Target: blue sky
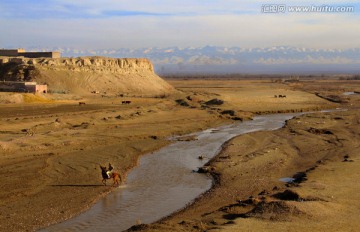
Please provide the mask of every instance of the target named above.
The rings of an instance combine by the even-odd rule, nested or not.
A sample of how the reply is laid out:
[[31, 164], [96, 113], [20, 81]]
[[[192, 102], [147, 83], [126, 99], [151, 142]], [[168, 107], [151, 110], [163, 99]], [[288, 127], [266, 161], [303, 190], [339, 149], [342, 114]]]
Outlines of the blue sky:
[[[360, 3], [352, 0], [333, 0], [321, 1], [295, 0], [289, 1], [279, 0], [275, 1], [263, 0], [204, 0], [194, 1], [184, 0], [180, 1], [176, 0], [85, 0], [0, 0], [0, 47], [70, 47], [82, 49], [87, 49], [91, 48], [100, 49], [116, 48], [163, 47], [177, 46], [184, 47], [213, 45], [230, 47], [234, 46], [246, 48], [280, 46], [290, 46], [314, 48], [360, 48]], [[350, 13], [282, 13], [266, 14], [261, 12], [262, 6], [270, 3], [283, 4], [290, 6], [320, 6], [325, 4], [332, 6], [354, 6], [355, 12]]]

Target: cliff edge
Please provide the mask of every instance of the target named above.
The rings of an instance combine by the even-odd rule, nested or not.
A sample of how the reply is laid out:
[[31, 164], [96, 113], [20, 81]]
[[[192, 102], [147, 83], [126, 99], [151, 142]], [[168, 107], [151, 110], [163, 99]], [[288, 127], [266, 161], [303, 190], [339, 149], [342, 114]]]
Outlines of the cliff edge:
[[148, 59], [138, 58], [118, 58], [96, 57], [60, 58], [35, 58], [13, 57], [0, 57], [0, 76], [1, 80], [10, 81], [35, 81], [41, 84], [47, 84], [49, 92], [58, 93], [71, 93], [84, 94], [94, 92], [116, 94], [123, 94], [141, 96], [154, 96], [168, 94], [173, 90], [173, 87], [154, 73], [153, 65]]

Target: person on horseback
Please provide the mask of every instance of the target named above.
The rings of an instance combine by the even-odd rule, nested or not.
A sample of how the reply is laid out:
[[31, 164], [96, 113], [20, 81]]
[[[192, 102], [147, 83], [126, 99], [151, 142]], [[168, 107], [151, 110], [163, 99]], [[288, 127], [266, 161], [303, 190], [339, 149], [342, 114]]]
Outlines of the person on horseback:
[[101, 174], [103, 179], [102, 178], [102, 182], [105, 186], [106, 184], [106, 180], [111, 179], [113, 179], [113, 186], [119, 186], [121, 183], [121, 178], [120, 173], [115, 171], [111, 164], [109, 163], [108, 169], [106, 166], [102, 166], [100, 163]]
[[108, 175], [108, 178], [112, 178], [113, 168], [111, 164], [109, 162], [109, 166], [107, 172], [106, 170], [106, 174]]

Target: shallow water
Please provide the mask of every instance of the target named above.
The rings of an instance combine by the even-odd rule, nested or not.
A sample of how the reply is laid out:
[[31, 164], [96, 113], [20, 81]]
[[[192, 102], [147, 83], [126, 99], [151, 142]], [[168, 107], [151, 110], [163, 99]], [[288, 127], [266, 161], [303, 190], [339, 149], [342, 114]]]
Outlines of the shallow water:
[[292, 183], [295, 179], [296, 178], [288, 177], [283, 177], [285, 178], [280, 178], [279, 181], [287, 183]]
[[343, 95], [349, 96], [350, 95], [354, 95], [358, 93], [353, 92], [344, 92]]
[[[120, 231], [125, 230], [138, 223], [152, 223], [174, 212], [183, 208], [201, 194], [210, 189], [212, 185], [212, 179], [206, 175], [193, 172], [207, 162], [219, 152], [223, 143], [232, 138], [238, 135], [261, 130], [274, 130], [282, 127], [287, 120], [298, 114], [278, 114], [276, 115], [258, 116], [251, 121], [247, 121], [207, 130], [193, 134], [197, 139], [193, 141], [178, 141], [165, 147], [160, 150], [144, 156], [140, 160], [140, 165], [132, 170], [129, 174], [126, 182], [126, 186], [122, 186], [114, 191], [104, 198], [98, 201], [92, 208], [80, 215], [64, 222], [47, 228], [40, 231]], [[201, 155], [205, 157], [201, 160], [197, 159]]]

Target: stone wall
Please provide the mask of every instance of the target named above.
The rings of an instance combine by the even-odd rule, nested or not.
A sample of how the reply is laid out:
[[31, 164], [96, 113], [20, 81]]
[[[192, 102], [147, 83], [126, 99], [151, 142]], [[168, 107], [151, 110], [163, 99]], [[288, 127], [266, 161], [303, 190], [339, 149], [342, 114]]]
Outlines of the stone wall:
[[61, 57], [60, 52], [23, 52], [19, 53], [19, 56], [23, 56], [27, 58], [59, 58]]
[[0, 56], [13, 56], [11, 57], [15, 56], [18, 56], [18, 49], [0, 49]]
[[0, 49], [0, 56], [16, 57], [21, 56], [28, 58], [59, 58], [61, 57], [61, 53], [56, 51], [48, 52], [27, 52], [23, 49]]

